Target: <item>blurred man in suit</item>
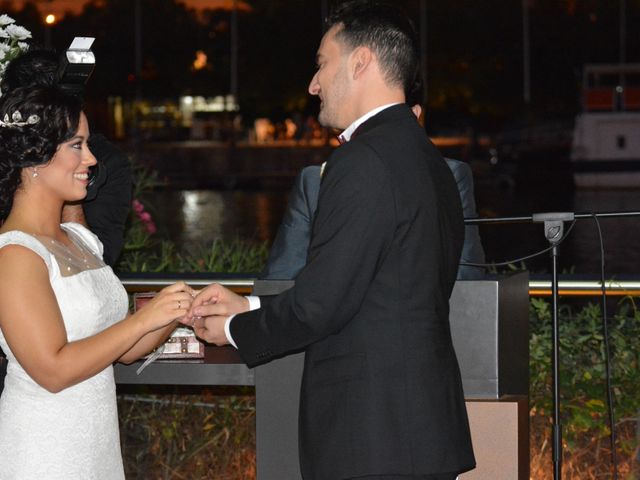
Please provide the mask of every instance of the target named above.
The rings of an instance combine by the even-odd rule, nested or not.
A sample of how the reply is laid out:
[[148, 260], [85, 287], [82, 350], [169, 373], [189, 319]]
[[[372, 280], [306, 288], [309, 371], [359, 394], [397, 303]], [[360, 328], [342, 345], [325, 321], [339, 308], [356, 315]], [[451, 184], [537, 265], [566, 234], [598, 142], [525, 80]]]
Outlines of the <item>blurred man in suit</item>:
[[405, 93], [415, 80], [418, 52], [414, 30], [406, 16], [392, 6], [359, 1], [346, 3], [334, 10], [317, 54], [317, 69], [308, 90], [321, 99], [320, 123], [341, 130], [344, 143], [331, 154], [322, 179], [307, 261], [290, 290], [271, 298], [244, 298], [215, 283], [201, 291], [184, 323], [192, 324], [199, 337], [216, 344], [232, 343], [250, 367], [305, 348], [305, 365], [301, 390], [299, 450], [302, 475], [307, 480], [450, 480], [475, 466], [458, 365], [450, 336], [448, 302], [455, 279], [465, 233], [459, 195], [451, 171], [405, 104]]

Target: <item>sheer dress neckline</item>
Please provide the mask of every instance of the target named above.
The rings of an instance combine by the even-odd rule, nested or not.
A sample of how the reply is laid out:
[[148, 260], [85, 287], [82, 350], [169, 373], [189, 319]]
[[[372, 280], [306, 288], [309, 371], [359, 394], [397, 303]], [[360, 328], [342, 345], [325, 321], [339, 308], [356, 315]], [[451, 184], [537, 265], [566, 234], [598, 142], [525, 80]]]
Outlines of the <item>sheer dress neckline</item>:
[[61, 276], [66, 277], [76, 275], [85, 271], [99, 269], [105, 267], [106, 265], [84, 240], [81, 236], [63, 224], [61, 227], [67, 235], [71, 243], [71, 247], [46, 235], [29, 234], [44, 246], [52, 255], [55, 259]]

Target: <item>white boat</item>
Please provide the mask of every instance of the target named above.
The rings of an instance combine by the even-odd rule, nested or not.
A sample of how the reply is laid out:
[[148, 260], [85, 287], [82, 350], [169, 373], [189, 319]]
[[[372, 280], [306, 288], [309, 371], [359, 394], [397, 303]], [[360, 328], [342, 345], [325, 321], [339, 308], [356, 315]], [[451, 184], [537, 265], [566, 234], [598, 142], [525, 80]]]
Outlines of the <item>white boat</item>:
[[583, 76], [582, 103], [582, 112], [576, 118], [571, 149], [575, 186], [580, 187], [615, 187], [620, 188], [640, 186], [640, 64], [594, 64], [585, 66]]

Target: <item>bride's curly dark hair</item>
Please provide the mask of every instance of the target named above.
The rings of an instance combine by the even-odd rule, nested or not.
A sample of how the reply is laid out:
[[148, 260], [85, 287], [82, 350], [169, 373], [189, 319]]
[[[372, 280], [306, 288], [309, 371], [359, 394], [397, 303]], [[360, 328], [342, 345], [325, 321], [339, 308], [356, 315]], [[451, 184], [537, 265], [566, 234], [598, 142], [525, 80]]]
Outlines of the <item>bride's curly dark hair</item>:
[[[32, 86], [17, 88], [0, 97], [0, 120], [9, 120], [9, 124], [0, 121], [0, 219], [4, 220], [11, 209], [15, 192], [20, 187], [22, 169], [45, 164], [50, 161], [56, 152], [59, 145], [73, 137], [77, 133], [82, 106], [81, 99], [66, 93], [58, 87]], [[32, 115], [37, 115], [39, 120], [34, 124], [16, 125], [13, 116], [15, 112], [19, 112], [23, 123]]]

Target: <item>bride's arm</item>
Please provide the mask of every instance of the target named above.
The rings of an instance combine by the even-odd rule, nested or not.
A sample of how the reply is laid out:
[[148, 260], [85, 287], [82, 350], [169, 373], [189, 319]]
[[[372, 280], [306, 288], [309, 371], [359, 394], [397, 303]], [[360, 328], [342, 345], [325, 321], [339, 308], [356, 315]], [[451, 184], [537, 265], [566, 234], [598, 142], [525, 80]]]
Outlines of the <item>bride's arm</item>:
[[81, 340], [69, 342], [60, 310], [50, 283], [47, 269], [42, 259], [29, 249], [16, 245], [10, 245], [0, 249], [0, 290], [2, 297], [0, 304], [0, 327], [11, 350], [26, 372], [42, 387], [52, 392], [57, 392], [93, 376], [121, 357], [149, 333], [168, 330], [176, 318], [183, 316], [189, 309], [191, 302], [190, 289], [182, 282], [163, 289], [139, 311], [97, 334]]
[[[119, 362], [129, 364], [148, 354], [160, 345], [165, 342], [179, 324], [174, 321], [167, 326], [155, 331], [149, 333], [145, 335], [120, 357], [118, 359]], [[127, 318], [131, 316], [130, 314]]]

